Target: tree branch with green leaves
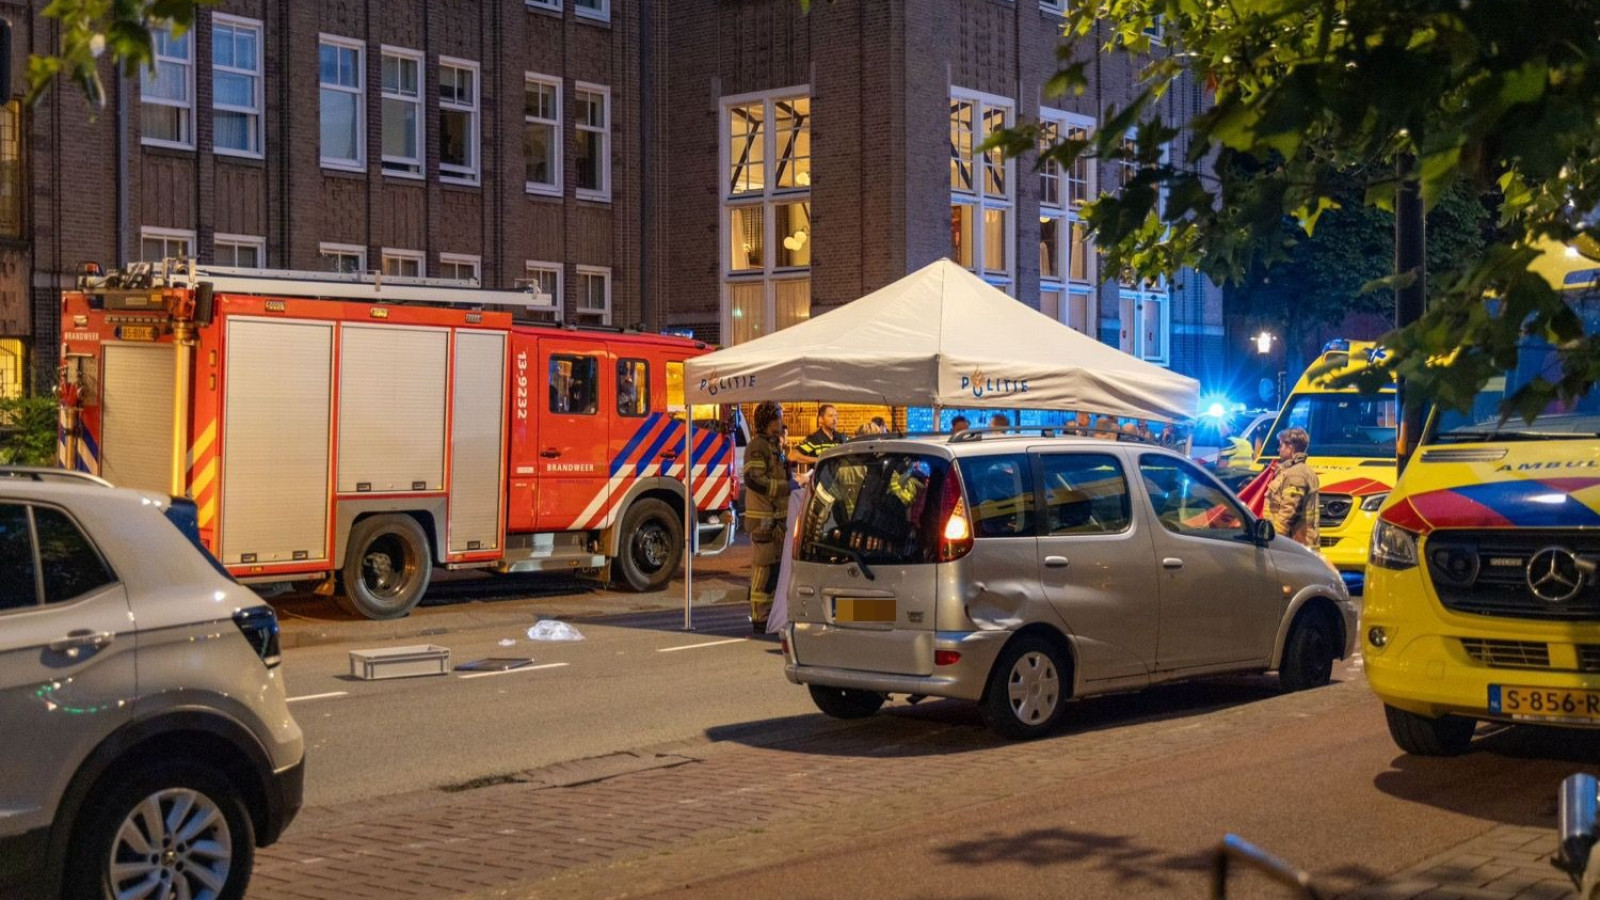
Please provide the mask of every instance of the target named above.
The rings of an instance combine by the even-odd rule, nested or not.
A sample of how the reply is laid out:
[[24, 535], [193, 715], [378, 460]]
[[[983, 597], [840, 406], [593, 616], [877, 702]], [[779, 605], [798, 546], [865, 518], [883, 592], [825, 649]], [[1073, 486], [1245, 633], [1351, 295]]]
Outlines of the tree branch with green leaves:
[[[1590, 0], [1095, 0], [1073, 5], [1065, 20], [1060, 69], [1045, 88], [1054, 96], [1086, 90], [1086, 63], [1096, 54], [1126, 54], [1138, 60], [1141, 91], [1130, 104], [1103, 110], [1098, 131], [1088, 139], [1040, 147], [1040, 127], [1026, 123], [992, 140], [1012, 156], [1035, 152], [1066, 167], [1082, 156], [1132, 163], [1138, 169], [1123, 191], [1097, 199], [1084, 211], [1092, 236], [1107, 258], [1106, 271], [1151, 277], [1191, 266], [1221, 284], [1238, 283], [1251, 271], [1284, 264], [1327, 212], [1353, 204], [1385, 211], [1393, 209], [1399, 159], [1409, 157], [1429, 208], [1450, 194], [1493, 195], [1500, 215], [1482, 249], [1430, 270], [1430, 304], [1422, 320], [1382, 339], [1391, 352], [1362, 381], [1370, 389], [1399, 374], [1438, 403], [1464, 407], [1489, 378], [1515, 364], [1517, 343], [1526, 334], [1550, 340], [1559, 350], [1561, 368], [1510, 397], [1503, 412], [1531, 415], [1552, 399], [1582, 396], [1600, 373], [1600, 345], [1547, 280], [1529, 267], [1548, 247], [1578, 246], [1600, 255], [1600, 227], [1589, 213], [1600, 206], [1600, 8]], [[1187, 79], [1204, 86], [1213, 103], [1186, 123], [1164, 122], [1156, 102]], [[1183, 158], [1166, 159], [1160, 149], [1181, 128], [1192, 136]], [[1393, 275], [1366, 285], [1369, 291], [1395, 287]], [[1159, 22], [1165, 44], [1155, 44], [1150, 33]], [[1139, 138], [1129, 146], [1122, 136], [1135, 128]]]
[[60, 41], [53, 54], [37, 54], [28, 59], [28, 103], [35, 103], [56, 80], [64, 77], [79, 88], [94, 109], [104, 107], [106, 92], [102, 79], [102, 62], [119, 66], [130, 77], [154, 62], [152, 27], [169, 24], [177, 37], [192, 27], [198, 6], [213, 5], [217, 0], [51, 0], [41, 14], [58, 22]]

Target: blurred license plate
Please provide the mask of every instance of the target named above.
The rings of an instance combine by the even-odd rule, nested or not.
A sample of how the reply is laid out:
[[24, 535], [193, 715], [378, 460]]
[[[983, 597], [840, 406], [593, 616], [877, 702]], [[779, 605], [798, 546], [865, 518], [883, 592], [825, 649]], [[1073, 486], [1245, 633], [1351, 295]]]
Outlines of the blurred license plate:
[[1580, 722], [1600, 722], [1600, 691], [1571, 690], [1497, 685], [1489, 685], [1489, 713], [1521, 719], [1551, 720]]
[[840, 597], [834, 599], [834, 621], [844, 623], [893, 623], [896, 619], [896, 601], [892, 598], [858, 598]]

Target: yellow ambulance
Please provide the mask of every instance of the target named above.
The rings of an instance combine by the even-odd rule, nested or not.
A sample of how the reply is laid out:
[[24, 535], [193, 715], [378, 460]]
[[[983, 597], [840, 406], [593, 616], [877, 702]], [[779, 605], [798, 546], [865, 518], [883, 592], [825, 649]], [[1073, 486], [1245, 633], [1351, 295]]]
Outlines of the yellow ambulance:
[[1322, 554], [1339, 572], [1353, 595], [1363, 593], [1368, 549], [1377, 514], [1396, 479], [1395, 441], [1397, 428], [1396, 395], [1392, 383], [1376, 394], [1363, 394], [1353, 387], [1335, 387], [1330, 384], [1337, 377], [1364, 368], [1382, 357], [1383, 349], [1373, 342], [1337, 340], [1329, 343], [1315, 362], [1300, 377], [1259, 452], [1256, 468], [1262, 469], [1278, 455], [1278, 435], [1292, 426], [1304, 429], [1309, 435], [1307, 463], [1320, 479], [1319, 525]]
[[[1551, 344], [1530, 337], [1520, 345], [1516, 367], [1491, 380], [1468, 412], [1434, 411], [1418, 450], [1379, 513], [1372, 540], [1362, 626], [1362, 645], [1369, 684], [1385, 705], [1390, 734], [1401, 750], [1418, 755], [1456, 755], [1468, 750], [1478, 720], [1600, 727], [1600, 390], [1572, 403], [1552, 403], [1530, 423], [1518, 416], [1502, 423], [1498, 408], [1503, 397], [1538, 375], [1559, 375], [1557, 355]], [[1566, 293], [1591, 335], [1600, 329], [1600, 261], [1557, 246], [1534, 266]]]

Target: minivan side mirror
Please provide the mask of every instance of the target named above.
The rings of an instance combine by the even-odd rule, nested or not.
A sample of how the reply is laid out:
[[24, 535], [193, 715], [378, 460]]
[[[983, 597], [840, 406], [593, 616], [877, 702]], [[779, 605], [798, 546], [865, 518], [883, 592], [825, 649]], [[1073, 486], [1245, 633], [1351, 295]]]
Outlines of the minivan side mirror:
[[1600, 782], [1592, 775], [1581, 773], [1568, 776], [1562, 783], [1559, 795], [1558, 829], [1559, 845], [1555, 858], [1555, 866], [1570, 875], [1577, 885], [1583, 880], [1590, 856], [1597, 839], [1596, 827], [1600, 814]]
[[1270, 520], [1262, 518], [1255, 520], [1251, 529], [1251, 539], [1259, 546], [1265, 547], [1271, 544], [1276, 536], [1276, 530], [1274, 525]]

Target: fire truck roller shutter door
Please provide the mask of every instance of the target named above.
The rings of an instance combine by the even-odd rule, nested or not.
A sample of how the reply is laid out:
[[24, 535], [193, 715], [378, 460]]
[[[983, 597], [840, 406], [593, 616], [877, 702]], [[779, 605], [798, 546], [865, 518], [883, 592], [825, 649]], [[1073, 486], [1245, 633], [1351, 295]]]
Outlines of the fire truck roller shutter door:
[[342, 494], [359, 493], [384, 494], [443, 491], [449, 331], [388, 325], [346, 325], [341, 329], [338, 492]]
[[164, 493], [171, 492], [171, 469], [175, 357], [172, 344], [106, 344], [103, 359], [103, 411], [101, 476], [118, 486]]
[[227, 320], [228, 353], [225, 373], [220, 556], [225, 565], [238, 566], [248, 560], [257, 564], [326, 560], [333, 331], [332, 324], [269, 321], [235, 318]]
[[499, 332], [474, 332], [463, 330], [456, 333], [452, 422], [451, 485], [448, 537], [449, 553], [461, 553], [500, 549], [502, 529], [500, 519], [501, 500], [504, 490], [504, 424], [506, 420], [506, 336]]

